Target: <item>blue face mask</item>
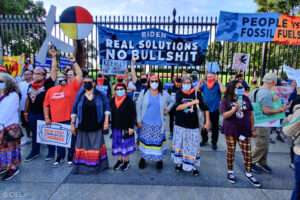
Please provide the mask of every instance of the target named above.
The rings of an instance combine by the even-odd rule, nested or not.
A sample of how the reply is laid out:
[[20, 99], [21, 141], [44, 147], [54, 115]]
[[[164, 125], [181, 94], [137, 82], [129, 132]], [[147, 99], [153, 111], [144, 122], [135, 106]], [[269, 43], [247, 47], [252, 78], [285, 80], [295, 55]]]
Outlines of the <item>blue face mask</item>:
[[4, 90], [5, 88], [5, 83], [4, 82], [0, 82], [0, 90]]
[[191, 84], [183, 84], [182, 86], [182, 90], [185, 91], [189, 91], [191, 88]]
[[119, 97], [121, 97], [125, 95], [125, 90], [124, 89], [122, 90], [118, 90], [116, 91], [116, 95]]
[[235, 94], [238, 96], [243, 96], [245, 92], [245, 89], [243, 88], [236, 88], [235, 90]]

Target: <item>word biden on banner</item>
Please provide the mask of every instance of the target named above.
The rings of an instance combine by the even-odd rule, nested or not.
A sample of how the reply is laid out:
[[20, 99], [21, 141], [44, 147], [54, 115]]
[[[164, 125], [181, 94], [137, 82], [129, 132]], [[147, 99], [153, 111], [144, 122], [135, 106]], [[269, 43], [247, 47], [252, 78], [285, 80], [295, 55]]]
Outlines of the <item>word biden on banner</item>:
[[155, 29], [150, 29], [134, 31], [125, 31], [115, 30], [101, 26], [99, 27], [100, 57], [101, 61], [107, 63], [107, 60], [120, 60], [129, 62], [133, 58], [140, 64], [167, 65], [201, 65], [204, 60], [204, 55], [207, 48], [209, 36], [209, 32], [203, 32], [187, 35], [176, 35], [163, 30]]

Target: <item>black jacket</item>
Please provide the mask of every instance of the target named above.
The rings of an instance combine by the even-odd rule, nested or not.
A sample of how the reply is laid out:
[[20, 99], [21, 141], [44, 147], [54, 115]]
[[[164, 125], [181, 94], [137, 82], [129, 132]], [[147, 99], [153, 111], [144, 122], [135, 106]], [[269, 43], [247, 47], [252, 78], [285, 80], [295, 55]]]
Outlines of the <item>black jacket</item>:
[[135, 125], [136, 121], [136, 111], [134, 102], [128, 97], [126, 97], [126, 98], [119, 108], [116, 107], [115, 102], [115, 97], [113, 97], [111, 101], [111, 118], [112, 122], [111, 123], [113, 128], [119, 129], [126, 130], [130, 128], [133, 129]]

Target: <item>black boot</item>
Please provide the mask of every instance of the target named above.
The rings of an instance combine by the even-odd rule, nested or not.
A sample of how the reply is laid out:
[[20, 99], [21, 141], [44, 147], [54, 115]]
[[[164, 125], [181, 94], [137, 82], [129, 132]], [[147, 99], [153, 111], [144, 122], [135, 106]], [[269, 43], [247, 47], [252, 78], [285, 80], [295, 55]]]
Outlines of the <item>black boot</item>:
[[146, 162], [144, 158], [141, 158], [139, 162], [139, 168], [142, 169], [146, 168]]

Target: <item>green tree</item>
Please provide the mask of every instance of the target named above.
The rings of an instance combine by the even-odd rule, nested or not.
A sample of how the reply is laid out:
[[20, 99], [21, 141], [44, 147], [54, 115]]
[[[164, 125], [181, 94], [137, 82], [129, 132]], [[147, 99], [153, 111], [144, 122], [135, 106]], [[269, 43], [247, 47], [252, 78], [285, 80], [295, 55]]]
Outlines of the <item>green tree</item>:
[[12, 55], [18, 55], [22, 53], [29, 55], [37, 51], [41, 44], [45, 36], [45, 26], [41, 23], [45, 16], [46, 12], [43, 6], [43, 1], [21, 0], [0, 0], [0, 37], [2, 41], [3, 45], [4, 53]]
[[256, 11], [263, 12], [275, 12], [291, 14], [299, 14], [299, 9], [297, 12], [296, 8], [300, 6], [300, 0], [255, 0], [255, 2], [258, 6], [258, 10]]

